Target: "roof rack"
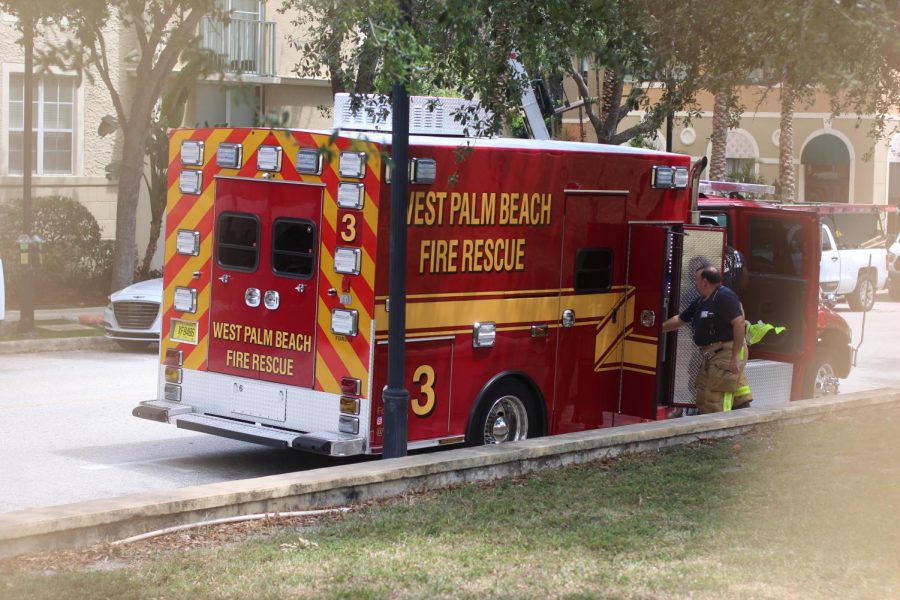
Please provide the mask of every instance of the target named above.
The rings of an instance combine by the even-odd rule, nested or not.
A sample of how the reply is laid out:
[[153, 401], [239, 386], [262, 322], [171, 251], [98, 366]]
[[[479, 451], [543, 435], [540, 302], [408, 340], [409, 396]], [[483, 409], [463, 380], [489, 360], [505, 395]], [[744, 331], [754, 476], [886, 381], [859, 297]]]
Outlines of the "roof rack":
[[736, 193], [739, 194], [745, 194], [753, 196], [774, 195], [776, 190], [772, 185], [722, 181], [700, 180], [699, 192], [708, 195], [719, 195]]
[[[491, 114], [480, 107], [479, 103], [458, 98], [410, 96], [410, 134], [417, 135], [465, 136], [474, 137], [466, 131], [466, 126], [454, 117], [460, 111], [477, 115], [478, 120], [485, 122], [491, 118]], [[333, 124], [334, 128], [359, 131], [373, 131], [389, 133], [392, 127], [391, 112], [391, 103], [387, 97], [375, 95], [363, 95], [362, 106], [354, 113], [351, 103], [352, 99], [351, 95], [346, 93], [335, 94], [335, 102]]]

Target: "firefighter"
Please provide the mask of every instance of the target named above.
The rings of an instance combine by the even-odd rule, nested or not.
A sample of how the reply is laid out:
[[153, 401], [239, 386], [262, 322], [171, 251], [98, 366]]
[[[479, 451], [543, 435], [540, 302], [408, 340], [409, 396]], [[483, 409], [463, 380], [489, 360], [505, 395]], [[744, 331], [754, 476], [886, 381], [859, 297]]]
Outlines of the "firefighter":
[[673, 331], [688, 323], [693, 326], [693, 339], [700, 349], [702, 362], [695, 381], [697, 408], [701, 414], [747, 408], [752, 400], [749, 386], [743, 372], [748, 353], [745, 341], [745, 321], [740, 301], [732, 290], [722, 285], [722, 276], [717, 268], [707, 265], [694, 269], [695, 284], [700, 295], [680, 314], [672, 317], [662, 324], [663, 333]]

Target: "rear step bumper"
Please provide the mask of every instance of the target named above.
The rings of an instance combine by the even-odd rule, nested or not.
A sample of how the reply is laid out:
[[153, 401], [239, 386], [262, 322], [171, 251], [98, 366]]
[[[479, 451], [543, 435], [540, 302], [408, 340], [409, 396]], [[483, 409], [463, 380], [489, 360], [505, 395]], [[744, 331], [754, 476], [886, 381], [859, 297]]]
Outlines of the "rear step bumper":
[[192, 407], [173, 402], [157, 400], [142, 403], [132, 411], [134, 416], [161, 422], [170, 422], [183, 429], [216, 435], [222, 437], [280, 448], [289, 448], [332, 456], [349, 456], [363, 454], [365, 447], [364, 438], [329, 432], [314, 432], [304, 433], [289, 431], [208, 415], [191, 413]]

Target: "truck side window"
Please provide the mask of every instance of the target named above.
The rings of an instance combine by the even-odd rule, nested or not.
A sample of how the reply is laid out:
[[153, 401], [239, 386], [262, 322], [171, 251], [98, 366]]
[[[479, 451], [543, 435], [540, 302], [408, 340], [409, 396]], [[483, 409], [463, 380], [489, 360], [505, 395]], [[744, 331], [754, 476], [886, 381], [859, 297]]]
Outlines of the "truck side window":
[[224, 213], [219, 217], [218, 224], [216, 255], [218, 264], [225, 268], [243, 271], [254, 271], [258, 265], [259, 222], [255, 216], [246, 214]]
[[802, 225], [788, 220], [780, 220], [760, 218], [751, 218], [749, 224], [749, 243], [750, 247], [749, 270], [754, 273], [793, 276], [798, 276], [802, 275], [804, 251], [802, 243]]
[[613, 277], [613, 251], [609, 248], [581, 248], [576, 255], [575, 265], [574, 286], [576, 293], [584, 293], [608, 291], [612, 287]]
[[832, 249], [830, 241], [826, 230], [824, 226], [820, 228], [821, 242], [821, 247], [822, 251], [831, 251]]
[[272, 232], [272, 269], [276, 274], [302, 278], [308, 278], [312, 276], [314, 269], [316, 234], [314, 223], [306, 220], [282, 218], [274, 221]]

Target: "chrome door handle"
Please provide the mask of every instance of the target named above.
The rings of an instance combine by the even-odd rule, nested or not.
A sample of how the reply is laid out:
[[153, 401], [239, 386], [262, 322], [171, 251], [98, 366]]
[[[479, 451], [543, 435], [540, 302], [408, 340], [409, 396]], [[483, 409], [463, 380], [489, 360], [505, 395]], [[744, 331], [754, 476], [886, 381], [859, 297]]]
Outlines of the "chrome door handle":
[[830, 258], [832, 262], [837, 262], [839, 258], [840, 257], [834, 256]]
[[218, 278], [223, 284], [227, 284], [230, 280], [230, 276], [226, 273], [227, 274], [224, 274]]

